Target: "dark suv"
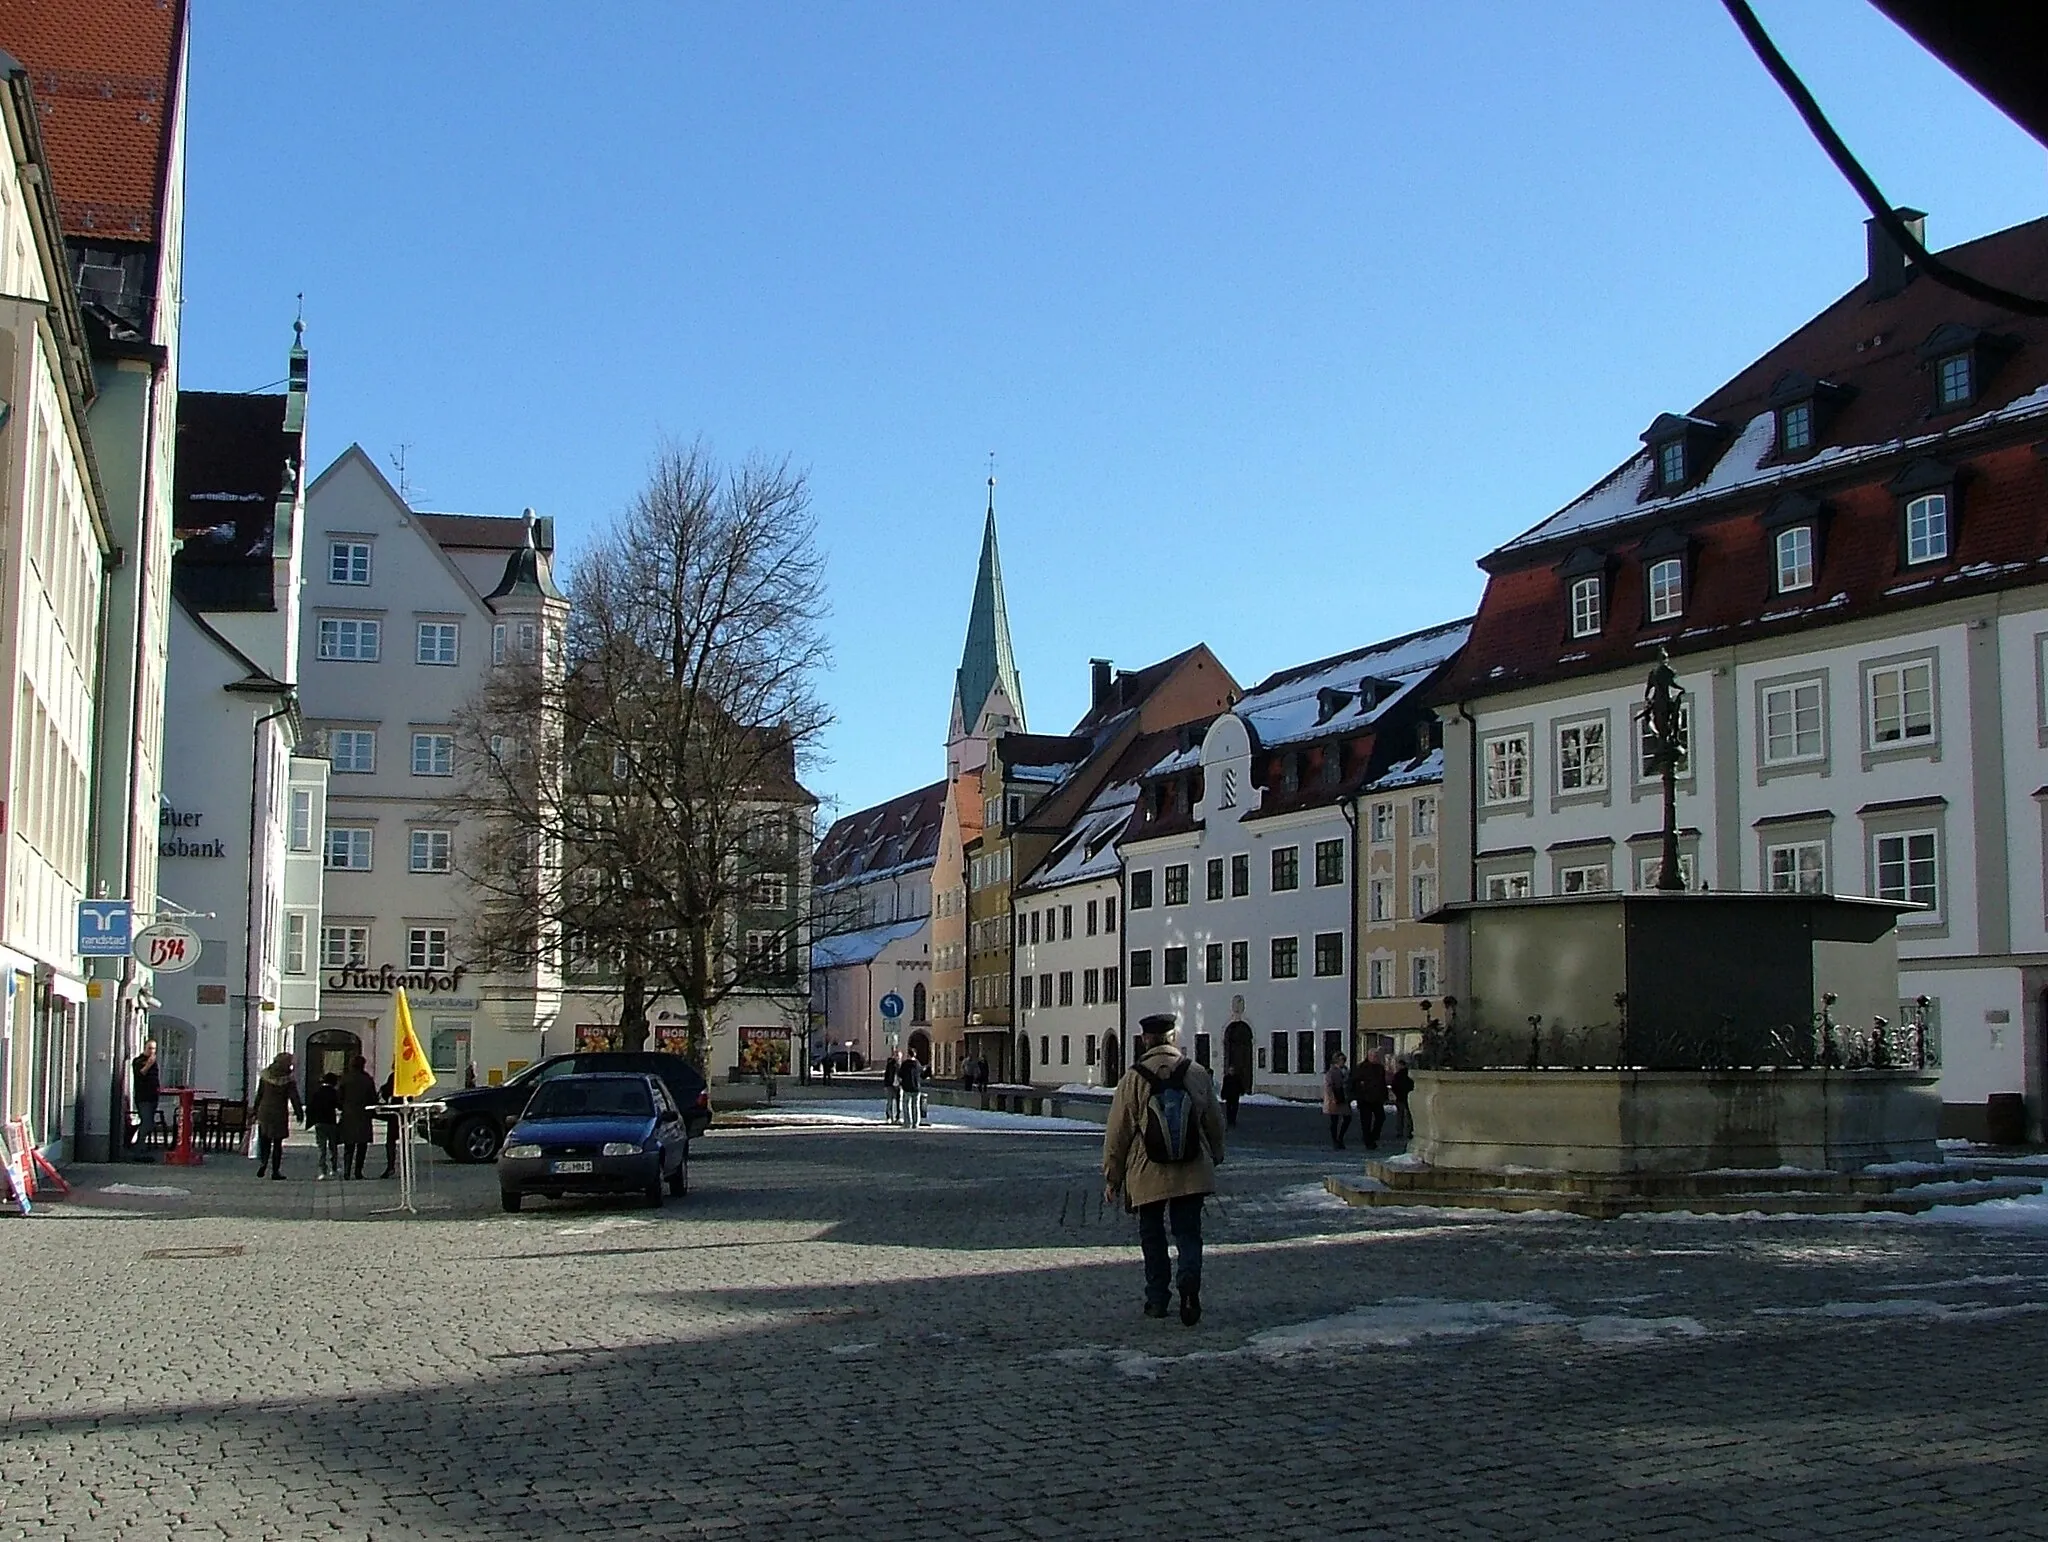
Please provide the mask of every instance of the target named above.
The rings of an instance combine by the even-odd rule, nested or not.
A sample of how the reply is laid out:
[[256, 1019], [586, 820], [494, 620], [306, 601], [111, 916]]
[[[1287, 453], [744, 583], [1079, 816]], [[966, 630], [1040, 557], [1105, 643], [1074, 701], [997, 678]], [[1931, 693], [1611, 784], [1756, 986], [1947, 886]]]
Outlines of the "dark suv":
[[535, 1090], [546, 1081], [562, 1075], [619, 1072], [652, 1075], [663, 1081], [681, 1111], [690, 1138], [701, 1136], [711, 1123], [711, 1105], [705, 1081], [694, 1065], [680, 1056], [666, 1053], [605, 1051], [557, 1055], [535, 1062], [497, 1086], [458, 1090], [432, 1106], [429, 1138], [457, 1162], [489, 1162], [496, 1157], [506, 1131], [518, 1120]]

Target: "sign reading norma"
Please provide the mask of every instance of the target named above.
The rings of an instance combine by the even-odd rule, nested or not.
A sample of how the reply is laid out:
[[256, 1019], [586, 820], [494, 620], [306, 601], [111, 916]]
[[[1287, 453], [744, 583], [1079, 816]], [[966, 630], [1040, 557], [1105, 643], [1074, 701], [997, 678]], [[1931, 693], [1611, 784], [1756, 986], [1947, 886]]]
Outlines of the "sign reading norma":
[[[170, 858], [224, 859], [228, 855], [223, 839], [206, 840], [197, 838], [196, 833], [205, 816], [199, 813], [185, 812], [167, 804], [161, 808], [159, 822], [161, 834], [159, 841], [160, 856]], [[195, 831], [193, 839], [177, 832], [185, 830]]]
[[361, 964], [326, 974], [325, 989], [344, 994], [388, 994], [401, 987], [411, 994], [442, 996], [454, 995], [467, 972], [463, 965], [447, 971], [412, 970], [403, 972], [388, 963], [376, 969]]

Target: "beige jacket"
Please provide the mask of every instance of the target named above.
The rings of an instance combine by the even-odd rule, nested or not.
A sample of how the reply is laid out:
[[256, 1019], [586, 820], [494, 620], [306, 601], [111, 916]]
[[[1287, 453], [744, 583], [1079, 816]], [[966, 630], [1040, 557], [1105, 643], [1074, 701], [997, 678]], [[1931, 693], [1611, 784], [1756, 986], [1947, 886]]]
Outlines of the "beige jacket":
[[[1146, 1153], [1141, 1124], [1150, 1091], [1133, 1066], [1118, 1083], [1106, 1126], [1102, 1161], [1105, 1184], [1122, 1191], [1128, 1209], [1177, 1197], [1209, 1194], [1215, 1192], [1215, 1167], [1224, 1160], [1224, 1127], [1210, 1074], [1198, 1064], [1191, 1062], [1184, 1084], [1197, 1103], [1201, 1145], [1186, 1163], [1156, 1165]], [[1173, 1044], [1162, 1044], [1148, 1051], [1135, 1063], [1163, 1078], [1183, 1056]]]

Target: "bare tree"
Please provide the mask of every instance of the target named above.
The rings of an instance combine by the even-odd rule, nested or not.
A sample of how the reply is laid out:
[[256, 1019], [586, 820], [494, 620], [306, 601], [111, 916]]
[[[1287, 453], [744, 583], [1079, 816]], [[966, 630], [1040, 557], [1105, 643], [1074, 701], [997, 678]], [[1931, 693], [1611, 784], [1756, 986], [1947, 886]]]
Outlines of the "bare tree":
[[817, 688], [828, 661], [823, 570], [804, 476], [786, 464], [754, 460], [725, 470], [701, 446], [663, 446], [636, 501], [574, 566], [566, 585], [567, 619], [555, 658], [546, 645], [497, 669], [460, 718], [458, 813], [474, 816], [481, 835], [465, 839], [460, 868], [472, 884], [471, 941], [488, 961], [548, 966], [565, 951], [568, 974], [616, 982], [625, 1044], [644, 1048], [651, 1008], [663, 997], [679, 998], [687, 1013], [687, 1054], [703, 1066], [719, 1006], [741, 991], [801, 1000], [808, 931], [808, 858], [814, 801], [800, 781], [831, 718]]

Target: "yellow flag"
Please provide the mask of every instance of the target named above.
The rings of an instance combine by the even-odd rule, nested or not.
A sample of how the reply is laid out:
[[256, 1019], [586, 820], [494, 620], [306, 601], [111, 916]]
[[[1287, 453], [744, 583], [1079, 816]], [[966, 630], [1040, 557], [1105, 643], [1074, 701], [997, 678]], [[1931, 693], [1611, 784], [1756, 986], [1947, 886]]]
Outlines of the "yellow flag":
[[436, 1078], [416, 1036], [405, 989], [401, 986], [394, 994], [396, 1031], [393, 1070], [393, 1096], [400, 1098], [416, 1097], [435, 1084]]

